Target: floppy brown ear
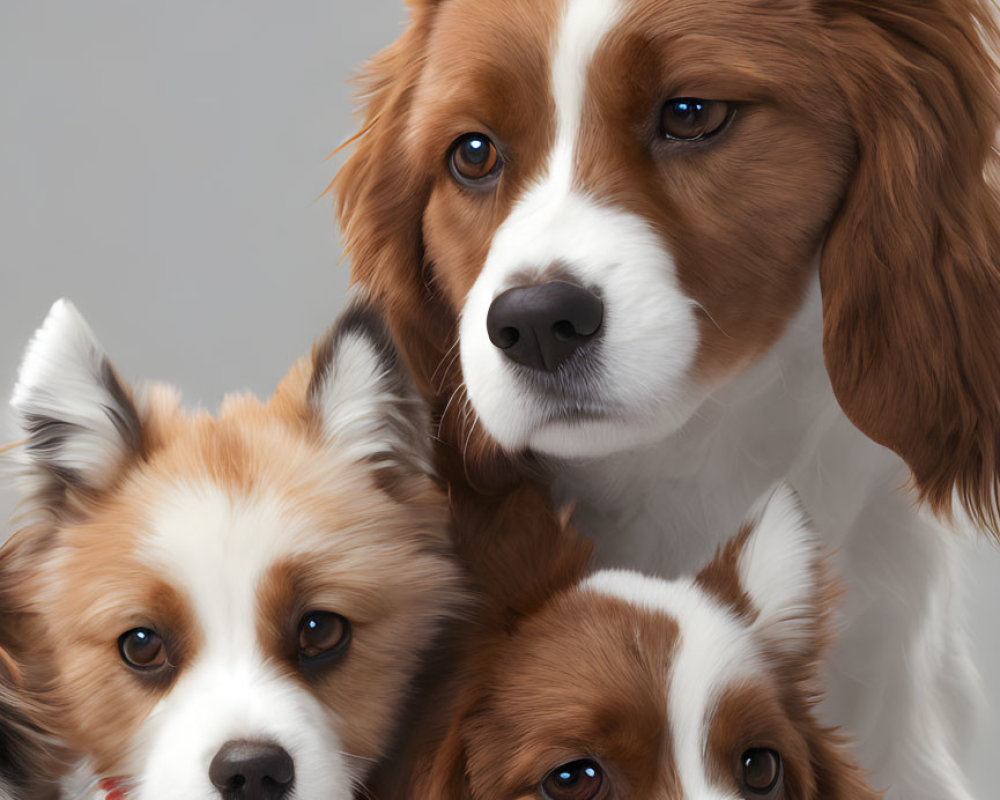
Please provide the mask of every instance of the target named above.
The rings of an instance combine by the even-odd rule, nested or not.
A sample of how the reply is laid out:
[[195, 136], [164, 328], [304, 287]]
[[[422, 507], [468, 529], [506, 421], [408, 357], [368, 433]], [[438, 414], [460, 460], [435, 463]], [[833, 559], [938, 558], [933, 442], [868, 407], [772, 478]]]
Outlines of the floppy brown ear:
[[900, 454], [910, 467], [921, 496], [937, 513], [950, 514], [953, 492], [975, 522], [1000, 536], [997, 499], [1000, 464], [1000, 207], [995, 180], [999, 173], [994, 141], [1000, 117], [996, 68], [997, 29], [987, 0], [829, 0], [819, 5], [826, 13], [841, 88], [855, 129], [858, 165], [841, 210], [830, 231], [821, 260], [825, 360], [836, 396], [848, 417], [867, 435]]
[[[413, 96], [421, 74], [427, 44], [437, 3], [424, 0], [410, 4], [410, 24], [399, 38], [369, 61], [361, 78], [362, 127], [353, 144], [353, 152], [335, 178], [336, 213], [352, 265], [352, 282], [364, 284], [370, 293], [386, 304], [386, 312], [395, 327], [401, 319], [419, 332], [443, 319], [440, 315], [428, 313], [426, 306], [433, 298], [433, 292], [424, 275], [421, 221], [429, 190], [429, 175], [408, 148], [408, 131]], [[421, 363], [417, 375], [426, 381], [445, 353], [448, 331], [441, 325], [439, 344], [442, 353], [426, 353], [427, 363]]]
[[334, 180], [337, 216], [352, 265], [352, 283], [362, 283], [373, 298], [382, 303], [394, 337], [421, 391], [431, 400], [441, 431], [440, 438], [462, 453], [460, 475], [487, 492], [501, 492], [513, 485], [519, 465], [482, 431], [466, 401], [457, 350], [457, 314], [435, 288], [431, 266], [425, 263], [421, 219], [431, 190], [428, 167], [409, 150], [409, 125], [412, 105], [436, 11], [444, 0], [410, 0], [410, 24], [401, 36], [371, 60], [362, 76], [363, 127], [353, 143], [354, 150]]

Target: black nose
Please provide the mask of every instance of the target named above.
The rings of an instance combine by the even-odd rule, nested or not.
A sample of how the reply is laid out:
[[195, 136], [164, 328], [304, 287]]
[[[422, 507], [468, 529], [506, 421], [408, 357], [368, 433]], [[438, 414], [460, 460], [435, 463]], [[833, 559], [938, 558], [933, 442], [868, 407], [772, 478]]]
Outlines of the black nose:
[[288, 753], [275, 743], [234, 740], [223, 745], [214, 758], [209, 769], [210, 780], [225, 800], [280, 800], [287, 795], [294, 777], [294, 763]]
[[491, 342], [513, 361], [532, 368], [552, 372], [574, 352], [597, 335], [601, 327], [603, 316], [603, 303], [597, 295], [583, 288], [564, 281], [553, 281], [543, 284], [513, 288], [499, 295], [490, 306], [487, 317], [487, 330]]

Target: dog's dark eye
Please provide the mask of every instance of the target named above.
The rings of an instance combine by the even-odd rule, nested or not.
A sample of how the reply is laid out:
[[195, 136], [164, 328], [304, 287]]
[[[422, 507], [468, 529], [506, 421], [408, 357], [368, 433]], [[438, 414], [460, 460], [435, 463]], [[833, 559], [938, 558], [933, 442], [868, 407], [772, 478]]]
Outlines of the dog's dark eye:
[[539, 787], [540, 795], [547, 800], [602, 800], [608, 796], [609, 784], [601, 767], [596, 761], [589, 759], [582, 759], [559, 766], [546, 775]]
[[732, 110], [729, 104], [725, 102], [695, 98], [675, 98], [666, 102], [661, 113], [661, 134], [669, 139], [683, 141], [697, 141], [705, 139], [721, 131], [732, 116]]
[[496, 147], [489, 137], [479, 133], [469, 133], [460, 137], [452, 144], [449, 154], [449, 167], [454, 178], [460, 183], [470, 188], [482, 189], [492, 187], [498, 178], [502, 168], [502, 164]]
[[135, 628], [119, 636], [118, 645], [120, 655], [127, 665], [138, 670], [155, 670], [167, 664], [167, 650], [162, 638], [153, 630], [146, 628]]
[[782, 762], [779, 754], [774, 750], [762, 748], [755, 748], [745, 751], [740, 758], [740, 762], [742, 773], [741, 782], [748, 795], [755, 797], [766, 797], [772, 794], [779, 785], [782, 774]]
[[322, 664], [337, 659], [347, 648], [351, 639], [351, 628], [347, 619], [336, 613], [324, 611], [312, 611], [303, 616], [299, 624], [299, 661], [304, 664]]

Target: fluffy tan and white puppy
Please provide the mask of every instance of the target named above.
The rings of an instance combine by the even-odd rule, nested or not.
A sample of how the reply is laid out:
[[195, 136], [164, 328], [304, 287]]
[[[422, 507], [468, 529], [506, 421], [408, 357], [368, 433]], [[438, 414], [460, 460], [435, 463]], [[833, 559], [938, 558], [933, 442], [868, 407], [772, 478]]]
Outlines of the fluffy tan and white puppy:
[[181, 411], [175, 391], [162, 385], [127, 386], [119, 377], [78, 312], [66, 301], [57, 302], [26, 351], [11, 403], [28, 444], [22, 449], [23, 501], [31, 521], [13, 539], [5, 578], [26, 621], [5, 633], [25, 671], [26, 685], [47, 686], [57, 732], [80, 761], [84, 778], [139, 800], [253, 800], [349, 798], [390, 743], [419, 660], [463, 596], [449, 549], [447, 502], [431, 474], [427, 411], [415, 394], [378, 316], [360, 304], [352, 307], [307, 358], [296, 364], [267, 403], [245, 395], [227, 397], [218, 415]]

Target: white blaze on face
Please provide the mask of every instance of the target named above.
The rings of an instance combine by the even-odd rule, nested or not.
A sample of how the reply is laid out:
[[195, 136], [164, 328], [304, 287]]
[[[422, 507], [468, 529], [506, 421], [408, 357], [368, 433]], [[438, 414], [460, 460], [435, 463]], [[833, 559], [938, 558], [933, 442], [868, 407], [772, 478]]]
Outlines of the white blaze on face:
[[178, 797], [212, 799], [219, 797], [209, 778], [209, 767], [218, 750], [230, 740], [270, 741], [285, 749], [294, 761], [296, 798], [350, 798], [354, 767], [341, 756], [342, 746], [327, 710], [302, 686], [268, 665], [257, 637], [259, 580], [271, 564], [308, 548], [308, 522], [267, 494], [235, 500], [220, 488], [208, 486], [181, 487], [153, 512], [152, 535], [139, 542], [140, 555], [190, 600], [202, 641], [200, 649], [144, 724], [136, 751], [137, 800], [166, 800]]
[[666, 581], [625, 570], [601, 570], [580, 584], [582, 589], [622, 600], [641, 610], [666, 615], [677, 622], [679, 634], [670, 669], [667, 688], [668, 725], [673, 747], [673, 759], [683, 791], [683, 797], [692, 800], [737, 800], [738, 796], [721, 789], [710, 780], [706, 762], [706, 751], [713, 709], [724, 691], [764, 671], [751, 630], [690, 579]]
[[666, 581], [626, 570], [601, 570], [580, 583], [581, 590], [618, 598], [645, 612], [666, 615], [678, 624], [678, 636], [667, 676], [667, 706], [674, 758], [684, 797], [690, 800], [738, 800], [738, 796], [712, 784], [706, 762], [708, 738], [716, 705], [727, 689], [747, 684], [752, 678], [767, 676], [776, 654], [792, 663], [810, 664], [815, 660], [815, 638], [820, 629], [824, 595], [829, 589], [818, 544], [818, 536], [791, 486], [780, 483], [758, 501], [745, 524], [750, 528], [736, 562], [738, 586], [746, 595], [754, 614], [746, 621], [689, 577]]
[[[543, 176], [522, 196], [495, 235], [484, 266], [465, 302], [460, 321], [460, 348], [463, 373], [470, 401], [486, 430], [503, 446], [512, 450], [528, 447], [556, 456], [598, 455], [623, 449], [674, 430], [688, 418], [695, 405], [687, 378], [699, 340], [693, 302], [679, 290], [672, 258], [652, 226], [641, 217], [581, 191], [574, 185], [588, 74], [595, 52], [621, 17], [624, 5], [618, 0], [568, 0], [557, 35], [551, 78], [557, 120], [554, 144]], [[523, 282], [524, 273], [540, 275], [555, 266], [600, 297], [605, 304], [602, 332], [588, 347], [586, 366], [555, 377], [565, 389], [541, 391], [490, 342], [485, 322], [490, 305], [499, 294]]]

